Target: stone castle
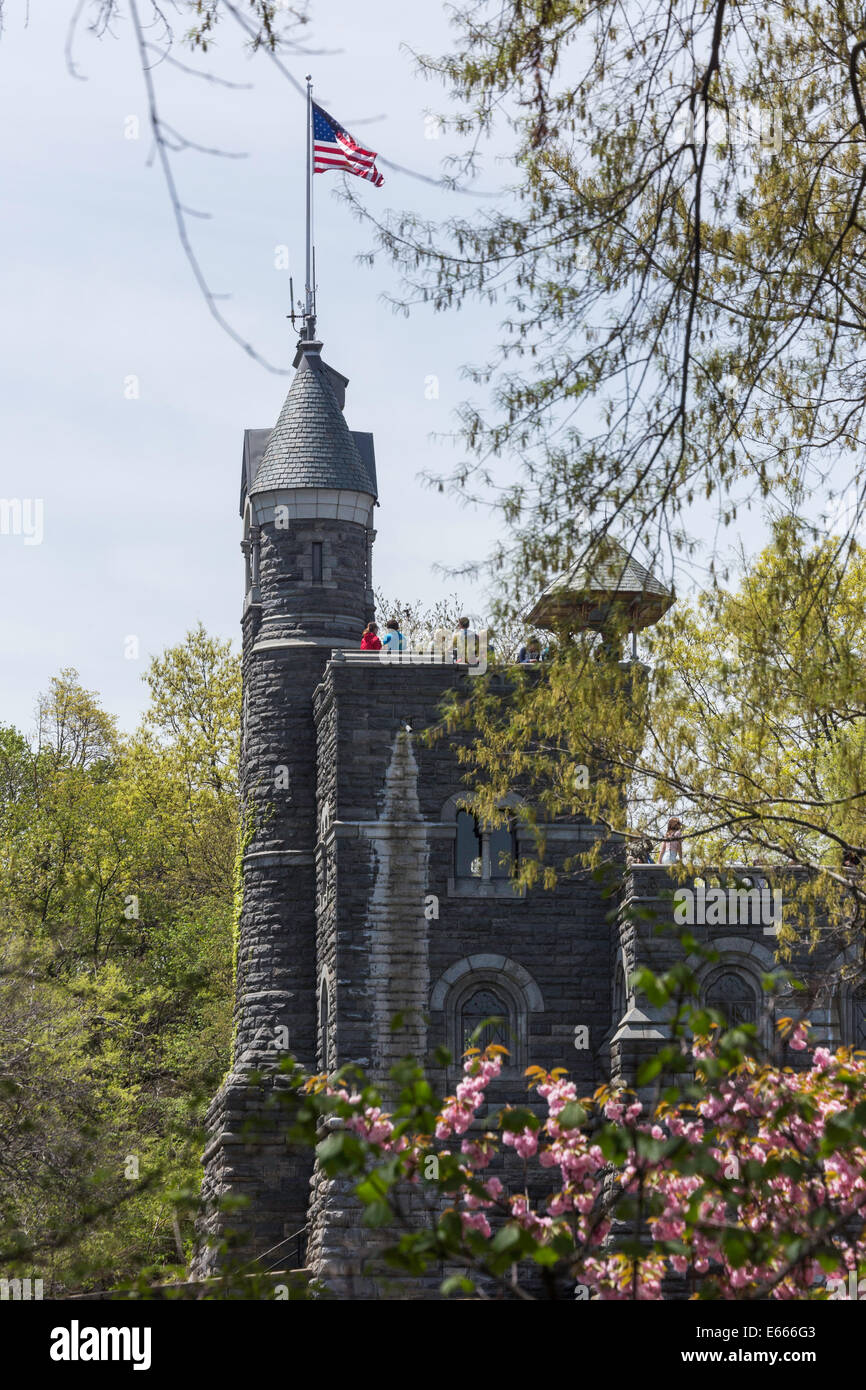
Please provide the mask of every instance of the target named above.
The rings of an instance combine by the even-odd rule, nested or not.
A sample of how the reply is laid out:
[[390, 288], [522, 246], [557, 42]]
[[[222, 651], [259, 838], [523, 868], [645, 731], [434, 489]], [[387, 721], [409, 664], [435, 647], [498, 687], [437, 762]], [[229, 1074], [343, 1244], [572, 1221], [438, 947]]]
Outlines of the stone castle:
[[[480, 1021], [501, 1015], [497, 1034], [511, 1052], [500, 1086], [513, 1100], [525, 1065], [565, 1066], [587, 1092], [609, 1077], [627, 1079], [664, 1036], [664, 1022], [630, 993], [627, 980], [642, 964], [661, 970], [677, 951], [676, 942], [654, 934], [644, 909], [659, 908], [671, 875], [661, 866], [622, 864], [614, 889], [562, 875], [555, 890], [514, 893], [507, 864], [535, 847], [518, 820], [487, 828], [458, 805], [466, 789], [452, 739], [426, 744], [417, 734], [435, 721], [443, 694], [472, 675], [464, 665], [391, 663], [358, 649], [361, 631], [373, 617], [372, 560], [377, 486], [373, 436], [350, 429], [343, 414], [347, 380], [323, 362], [320, 341], [300, 341], [291, 386], [275, 427], [245, 431], [240, 499], [245, 565], [241, 787], [247, 820], [237, 958], [234, 1050], [231, 1068], [208, 1112], [199, 1245], [192, 1272], [197, 1279], [220, 1270], [217, 1242], [232, 1230], [241, 1256], [267, 1270], [301, 1265], [345, 1298], [378, 1296], [364, 1270], [365, 1234], [345, 1197], [314, 1170], [312, 1156], [290, 1151], [265, 1086], [249, 1082], [289, 1051], [314, 1071], [357, 1061], [376, 1080], [407, 1052], [425, 1060], [440, 1043], [457, 1059]], [[758, 924], [701, 928], [723, 959], [702, 969], [703, 997], [734, 1020], [759, 1020], [762, 973], [774, 968], [773, 936]], [[659, 583], [623, 553], [623, 565], [599, 587], [631, 611], [633, 629], [655, 620], [672, 600]], [[809, 1013], [828, 1043], [866, 1043], [862, 1000], [837, 994]], [[602, 832], [575, 818], [545, 827], [548, 859], [556, 866]], [[594, 583], [573, 577], [547, 593], [548, 603], [586, 597]], [[227, 1212], [223, 1200], [243, 1197], [245, 1205]], [[456, 1068], [437, 1079], [453, 1090]], [[390, 1022], [399, 1013], [406, 1025], [395, 1034]]]

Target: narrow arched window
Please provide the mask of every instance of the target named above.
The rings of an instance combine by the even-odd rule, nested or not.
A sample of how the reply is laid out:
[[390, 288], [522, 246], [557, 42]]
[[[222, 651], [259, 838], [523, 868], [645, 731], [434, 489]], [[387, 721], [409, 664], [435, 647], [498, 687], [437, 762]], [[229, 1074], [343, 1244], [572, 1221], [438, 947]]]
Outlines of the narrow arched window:
[[[445, 1045], [455, 1067], [450, 1084], [458, 1083], [462, 1074], [462, 1057], [469, 1047], [481, 1049], [494, 1044], [507, 1049], [502, 1064], [509, 1076], [517, 1078], [534, 1058], [529, 1055], [530, 1041], [529, 1013], [536, 1008], [542, 1011], [544, 1006], [537, 987], [517, 963], [501, 957], [507, 972], [497, 969], [477, 971], [470, 964], [471, 958], [458, 964], [468, 967], [446, 988], [444, 978], [434, 991], [434, 996], [441, 994], [435, 1007], [444, 1010]], [[522, 987], [515, 985], [515, 976], [526, 975], [530, 1004]], [[455, 974], [455, 966], [448, 973]]]
[[457, 813], [455, 849], [455, 877], [461, 878], [474, 877], [481, 878], [483, 862], [482, 855], [482, 845], [477, 818], [469, 812], [462, 810]]
[[514, 874], [516, 859], [516, 838], [514, 818], [510, 816], [504, 824], [492, 829], [489, 834], [490, 878], [509, 878]]
[[[480, 986], [462, 1001], [460, 1016], [460, 1031], [463, 1048], [477, 1047], [481, 1050], [494, 1043], [510, 1048], [510, 1036], [513, 1031], [513, 1022], [508, 1003], [503, 997], [488, 986]], [[479, 1027], [481, 1031], [476, 1037], [472, 1036]]]
[[844, 1040], [846, 1045], [858, 1050], [866, 1050], [866, 985], [860, 985], [860, 987], [852, 991], [849, 997], [848, 1024], [848, 1037]]
[[734, 1027], [744, 1024], [755, 1024], [757, 1020], [758, 1006], [757, 992], [753, 984], [737, 971], [725, 971], [714, 979], [706, 989], [705, 1004], [723, 1014], [729, 1027]]
[[454, 879], [507, 880], [515, 875], [518, 858], [518, 848], [515, 817], [511, 816], [500, 826], [482, 825], [473, 813], [462, 810], [457, 813], [454, 862]]
[[329, 1040], [330, 1026], [330, 1006], [329, 991], [327, 979], [323, 979], [320, 996], [320, 1054], [322, 1066], [326, 1070], [330, 1070]]

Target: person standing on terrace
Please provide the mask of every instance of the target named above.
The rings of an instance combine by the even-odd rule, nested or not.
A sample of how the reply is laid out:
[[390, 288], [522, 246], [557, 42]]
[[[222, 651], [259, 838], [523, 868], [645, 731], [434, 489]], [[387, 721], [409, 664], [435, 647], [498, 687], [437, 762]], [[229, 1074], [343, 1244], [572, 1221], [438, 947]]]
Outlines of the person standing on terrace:
[[661, 847], [658, 863], [670, 863], [683, 862], [682, 841], [682, 824], [680, 819], [674, 816], [669, 819], [667, 826], [666, 835]]
[[404, 638], [400, 628], [399, 620], [391, 618], [385, 625], [386, 630], [381, 644], [391, 653], [402, 653], [404, 649]]
[[479, 664], [479, 635], [470, 625], [469, 617], [461, 616], [458, 621], [452, 640], [453, 660], [457, 663], [472, 665]]

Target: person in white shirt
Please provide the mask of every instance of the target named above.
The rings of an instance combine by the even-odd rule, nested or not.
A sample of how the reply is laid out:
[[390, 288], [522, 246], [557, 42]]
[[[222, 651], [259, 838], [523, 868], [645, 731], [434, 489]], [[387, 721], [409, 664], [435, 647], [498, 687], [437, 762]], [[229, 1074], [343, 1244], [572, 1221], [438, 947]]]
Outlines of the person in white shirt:
[[479, 638], [477, 632], [471, 627], [469, 618], [464, 616], [459, 619], [457, 627], [453, 635], [453, 660], [458, 663], [470, 665], [478, 665], [480, 660], [479, 649]]

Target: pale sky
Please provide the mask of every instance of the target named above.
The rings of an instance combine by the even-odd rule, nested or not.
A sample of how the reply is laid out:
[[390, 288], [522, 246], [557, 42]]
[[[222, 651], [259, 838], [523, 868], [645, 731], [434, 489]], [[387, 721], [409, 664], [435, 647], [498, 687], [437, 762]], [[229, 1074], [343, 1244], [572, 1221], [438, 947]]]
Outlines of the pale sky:
[[[22, 502], [31, 534], [42, 506], [42, 543], [29, 545], [8, 520], [0, 535], [1, 645], [0, 720], [29, 729], [36, 697], [60, 668], [71, 665], [129, 729], [146, 702], [141, 676], [148, 661], [201, 620], [211, 633], [238, 641], [243, 579], [237, 506], [243, 429], [273, 424], [291, 379], [273, 375], [249, 359], [210, 318], [183, 254], [148, 130], [145, 93], [125, 0], [114, 34], [97, 39], [81, 25], [73, 53], [82, 81], [68, 73], [63, 50], [73, 3], [7, 1], [0, 50], [0, 150], [3, 205], [0, 286], [3, 305], [0, 499]], [[471, 390], [460, 374], [463, 363], [482, 360], [496, 340], [497, 312], [471, 306], [456, 314], [396, 316], [381, 298], [398, 287], [389, 265], [358, 266], [371, 237], [334, 195], [339, 175], [316, 177], [319, 322], [326, 360], [351, 379], [345, 409], [350, 426], [375, 433], [380, 494], [373, 578], [394, 598], [431, 601], [457, 587], [468, 612], [484, 614], [484, 590], [441, 578], [432, 567], [483, 559], [497, 535], [497, 520], [424, 487], [417, 476], [424, 469], [449, 472], [462, 456], [460, 443], [433, 442], [431, 432], [454, 430], [456, 408]], [[188, 222], [202, 266], [234, 327], [271, 361], [289, 369], [296, 337], [284, 318], [289, 307], [288, 274], [274, 264], [288, 245], [297, 292], [303, 281], [304, 103], [264, 55], [245, 52], [243, 34], [226, 18], [206, 60], [174, 48], [180, 60], [252, 86], [248, 91], [212, 86], [163, 64], [154, 71], [162, 120], [200, 144], [248, 153], [245, 159], [216, 159], [188, 150], [174, 157], [183, 203], [213, 216]], [[440, 52], [450, 41], [444, 8], [386, 0], [330, 0], [326, 8], [327, 21], [311, 25], [304, 42], [329, 54], [284, 59], [299, 80], [311, 69], [320, 102], [364, 142], [395, 162], [438, 177], [447, 142], [430, 138], [424, 114], [444, 101], [441, 89], [417, 77], [409, 49]], [[470, 211], [478, 203], [387, 171], [383, 189], [352, 180], [368, 204], [445, 215]], [[501, 188], [509, 174], [491, 159], [478, 186]]]
[[[63, 54], [70, 4], [31, 5], [9, 0], [0, 49], [3, 208], [0, 283], [3, 304], [0, 498], [21, 500], [32, 537], [41, 500], [43, 542], [29, 545], [8, 520], [0, 539], [2, 650], [0, 720], [30, 728], [35, 699], [57, 670], [71, 664], [129, 728], [145, 702], [141, 676], [148, 659], [202, 620], [210, 632], [238, 640], [243, 591], [238, 498], [243, 429], [274, 423], [290, 380], [265, 372], [223, 334], [208, 314], [183, 255], [147, 128], [145, 96], [128, 17], [100, 41], [80, 27], [74, 53], [83, 81], [69, 75]], [[490, 548], [496, 524], [421, 486], [420, 470], [452, 468], [460, 446], [433, 443], [430, 433], [453, 429], [453, 411], [466, 392], [459, 367], [489, 345], [494, 318], [480, 315], [396, 317], [380, 296], [397, 282], [384, 264], [372, 271], [355, 263], [370, 237], [334, 195], [339, 175], [316, 177], [319, 329], [328, 361], [351, 379], [345, 411], [351, 427], [375, 432], [380, 489], [374, 581], [389, 594], [431, 600], [449, 586], [431, 567], [482, 557]], [[249, 56], [240, 30], [227, 19], [206, 61], [174, 49], [181, 60], [254, 87], [238, 91], [212, 86], [163, 65], [154, 72], [163, 119], [193, 141], [249, 154], [245, 160], [215, 159], [187, 150], [173, 161], [184, 202], [213, 216], [189, 221], [195, 245], [213, 290], [232, 294], [220, 308], [266, 358], [289, 369], [296, 337], [285, 318], [289, 305], [288, 273], [275, 267], [277, 247], [289, 246], [296, 291], [303, 283], [304, 104], [263, 54]], [[449, 40], [441, 10], [377, 0], [372, 7], [334, 0], [324, 29], [310, 28], [306, 44], [340, 52], [285, 60], [299, 79], [311, 69], [320, 102], [375, 150], [400, 163], [438, 177], [445, 142], [426, 138], [424, 114], [440, 93], [417, 79], [401, 43], [436, 50]], [[432, 211], [459, 198], [385, 170], [382, 190], [353, 179], [367, 201]], [[483, 594], [463, 584], [467, 607], [483, 608]], [[438, 377], [439, 399], [429, 399], [431, 376]]]

